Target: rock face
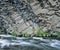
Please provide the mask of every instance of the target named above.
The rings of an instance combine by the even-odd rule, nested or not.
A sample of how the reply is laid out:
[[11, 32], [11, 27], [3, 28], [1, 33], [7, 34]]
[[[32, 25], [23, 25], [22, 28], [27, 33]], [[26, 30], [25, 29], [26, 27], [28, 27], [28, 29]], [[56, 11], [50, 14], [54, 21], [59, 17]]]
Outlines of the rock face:
[[[58, 0], [35, 0], [33, 1], [35, 2], [31, 3], [30, 4], [32, 8], [34, 13], [38, 16], [38, 20], [41, 20], [39, 21], [39, 26], [42, 27], [42, 29], [43, 31], [50, 30], [54, 32], [60, 32], [59, 29], [60, 31], [60, 25], [59, 27], [60, 23], [59, 25], [60, 21], [60, 14], [59, 16], [60, 12], [60, 3], [59, 5], [60, 1]], [[41, 21], [42, 19], [42, 22], [40, 22]], [[40, 26], [41, 25], [42, 23], [42, 26]]]
[[[33, 30], [32, 29], [34, 28], [32, 26], [33, 26], [33, 24], [31, 20], [28, 19], [32, 19], [34, 15], [35, 16], [34, 13], [32, 11], [30, 11], [31, 8], [28, 6], [28, 4], [23, 1], [20, 1], [20, 0], [15, 0], [15, 1], [14, 0], [13, 1], [12, 0], [0, 0], [1, 3], [0, 4], [1, 7], [0, 7], [0, 15], [1, 17], [0, 18], [2, 18], [2, 20], [0, 21], [1, 22], [1, 26], [0, 27], [2, 27], [4, 29], [4, 28], [7, 30], [7, 32], [12, 32], [12, 31], [16, 31], [18, 35], [23, 32], [24, 33], [24, 32], [33, 33]], [[2, 23], [3, 23], [3, 26], [2, 26]], [[2, 22], [2, 21], [4, 21]]]
[[[13, 30], [17, 32], [18, 34], [18, 35], [23, 32], [33, 33], [33, 29], [34, 29], [39, 26], [43, 31], [56, 32], [60, 32], [60, 1], [58, 0], [0, 0], [0, 24], [1, 22], [0, 27], [5, 28], [8, 32], [12, 32]], [[3, 27], [2, 25], [3, 22]]]

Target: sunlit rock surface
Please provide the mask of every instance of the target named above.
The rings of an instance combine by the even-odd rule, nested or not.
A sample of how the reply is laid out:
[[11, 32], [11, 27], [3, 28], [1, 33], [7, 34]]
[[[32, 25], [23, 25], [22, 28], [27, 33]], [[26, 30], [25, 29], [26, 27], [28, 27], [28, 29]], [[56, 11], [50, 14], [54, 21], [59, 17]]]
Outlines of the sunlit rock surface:
[[14, 29], [16, 31], [18, 35], [23, 32], [33, 33], [33, 29], [35, 28], [35, 29], [39, 26], [43, 31], [58, 32], [60, 32], [60, 0], [0, 0], [0, 27], [2, 27], [2, 28], [7, 30], [8, 32], [12, 32]]

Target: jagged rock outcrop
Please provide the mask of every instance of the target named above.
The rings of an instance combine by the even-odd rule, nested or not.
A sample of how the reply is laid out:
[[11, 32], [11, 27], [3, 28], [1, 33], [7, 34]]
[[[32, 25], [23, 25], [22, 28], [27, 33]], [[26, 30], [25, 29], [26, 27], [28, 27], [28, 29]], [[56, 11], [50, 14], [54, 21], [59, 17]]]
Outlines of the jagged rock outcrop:
[[0, 19], [2, 17], [3, 22], [4, 20], [4, 24], [2, 28], [5, 28], [8, 32], [12, 32], [10, 31], [14, 30], [19, 34], [22, 32], [26, 32], [33, 33], [33, 29], [37, 27], [38, 25], [43, 31], [56, 32], [60, 32], [60, 1], [58, 0], [0, 0], [0, 17], [1, 15]]

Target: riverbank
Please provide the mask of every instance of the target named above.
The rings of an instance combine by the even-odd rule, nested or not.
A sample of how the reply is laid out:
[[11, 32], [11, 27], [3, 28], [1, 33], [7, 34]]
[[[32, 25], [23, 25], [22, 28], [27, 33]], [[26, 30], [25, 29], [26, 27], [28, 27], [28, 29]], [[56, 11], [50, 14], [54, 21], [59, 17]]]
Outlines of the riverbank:
[[[25, 38], [32, 37], [41, 37], [47, 39], [55, 39], [60, 40], [60, 32], [54, 34], [49, 32], [43, 32], [42, 30], [38, 29], [37, 29], [36, 33], [33, 34], [33, 35], [29, 33], [25, 32], [26, 33], [20, 33], [20, 35], [16, 35], [18, 34], [14, 31], [10, 32], [12, 33], [6, 33], [9, 34], [16, 37], [27, 37]], [[4, 31], [0, 31], [0, 34], [7, 34], [2, 32]]]
[[60, 40], [60, 33], [53, 34], [52, 32], [52, 34], [47, 32], [39, 31], [37, 31], [37, 33], [33, 35], [28, 33], [23, 33], [19, 35], [16, 35], [16, 33], [14, 31], [11, 35], [18, 37], [24, 37], [28, 38], [29, 37], [41, 37], [45, 39], [55, 39]]

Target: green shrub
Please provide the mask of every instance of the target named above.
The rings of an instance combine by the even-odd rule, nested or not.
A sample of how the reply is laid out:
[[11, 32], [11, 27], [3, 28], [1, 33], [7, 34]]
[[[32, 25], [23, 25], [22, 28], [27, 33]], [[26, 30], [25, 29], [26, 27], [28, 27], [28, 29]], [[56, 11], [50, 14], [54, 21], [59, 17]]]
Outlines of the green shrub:
[[23, 32], [23, 37], [30, 37], [30, 34], [26, 32], [24, 34]]
[[13, 30], [11, 34], [14, 36], [16, 36], [18, 34], [14, 31]]
[[51, 34], [47, 32], [43, 32], [42, 30], [38, 29], [37, 30], [36, 36], [40, 36], [39, 37], [41, 36], [46, 37], [51, 36]]
[[39, 29], [37, 29], [36, 37], [37, 36], [43, 36], [45, 34]]
[[60, 37], [60, 32], [58, 32], [57, 35], [57, 37]]

